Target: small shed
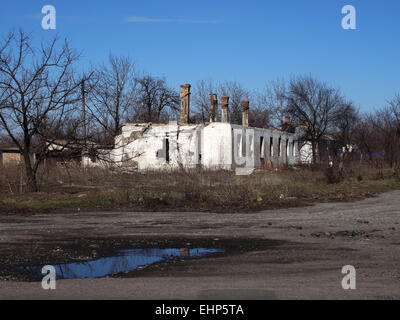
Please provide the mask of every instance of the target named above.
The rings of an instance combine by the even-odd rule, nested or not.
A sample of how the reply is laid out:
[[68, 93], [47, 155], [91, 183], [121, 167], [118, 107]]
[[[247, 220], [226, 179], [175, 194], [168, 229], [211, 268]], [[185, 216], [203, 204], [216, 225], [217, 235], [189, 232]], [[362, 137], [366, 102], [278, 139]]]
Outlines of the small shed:
[[8, 165], [17, 165], [22, 163], [23, 159], [23, 157], [18, 147], [4, 146], [0, 146], [0, 164], [5, 166]]

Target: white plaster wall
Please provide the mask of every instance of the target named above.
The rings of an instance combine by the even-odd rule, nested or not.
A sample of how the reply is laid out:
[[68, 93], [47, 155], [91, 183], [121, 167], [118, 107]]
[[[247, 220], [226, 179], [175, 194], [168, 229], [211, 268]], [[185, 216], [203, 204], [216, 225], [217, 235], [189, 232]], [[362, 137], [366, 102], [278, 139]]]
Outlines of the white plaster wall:
[[[277, 130], [266, 129], [262, 128], [256, 128], [254, 135], [254, 140], [251, 147], [251, 151], [253, 152], [254, 156], [253, 155], [254, 167], [258, 167], [262, 164], [261, 159], [265, 161], [271, 161], [275, 165], [286, 164], [290, 165], [294, 165], [298, 162], [297, 149], [297, 135], [290, 133]], [[273, 151], [271, 156], [270, 152], [270, 147], [271, 137], [273, 140]], [[264, 148], [261, 148], [261, 137], [263, 137]], [[281, 139], [281, 146], [279, 146], [279, 139]], [[293, 152], [293, 144], [295, 148], [295, 152]], [[288, 147], [286, 149], [286, 143], [288, 143]], [[279, 148], [281, 150], [279, 153]], [[253, 128], [249, 128], [250, 130]]]
[[[185, 167], [196, 166], [198, 155], [196, 151], [196, 147], [198, 143], [198, 131], [202, 127], [198, 125], [189, 125], [179, 126], [176, 124], [160, 125], [136, 124], [128, 124], [123, 126], [122, 135], [117, 137], [115, 141], [116, 147], [113, 152], [113, 158], [116, 165], [124, 166], [124, 162], [129, 162], [129, 160], [136, 163], [139, 170], [158, 169], [170, 169], [177, 168], [181, 165]], [[167, 138], [169, 142], [169, 162], [166, 161], [165, 152], [165, 142]]]
[[107, 168], [111, 166], [112, 165], [111, 156], [111, 151], [109, 150], [98, 150], [98, 157], [96, 158], [96, 162], [93, 162], [90, 157], [91, 156], [85, 155], [82, 157], [83, 167], [86, 168], [90, 167]]
[[304, 164], [311, 164], [312, 162], [312, 146], [310, 142], [305, 142], [303, 143], [302, 144], [299, 153], [300, 162]]
[[228, 123], [215, 122], [208, 125], [204, 126], [201, 137], [202, 141], [202, 149], [201, 147], [202, 159], [201, 163], [205, 168], [214, 169], [223, 169], [228, 170], [232, 169], [232, 143], [232, 126]]
[[[188, 125], [180, 126], [176, 124], [162, 125], [136, 124], [127, 124], [123, 126], [122, 134], [115, 139], [115, 148], [112, 152], [112, 158], [116, 165], [123, 166], [128, 163], [140, 170], [153, 169], [173, 169], [182, 167], [194, 167], [200, 164], [205, 168], [231, 170], [239, 166], [235, 162], [234, 152], [240, 154], [241, 141], [234, 142], [233, 129], [240, 130], [245, 140], [245, 147], [249, 143], [251, 165], [258, 168], [261, 164], [261, 157], [270, 160], [270, 140], [272, 136], [274, 143], [274, 154], [271, 160], [276, 165], [281, 163], [296, 164], [298, 159], [291, 154], [291, 149], [287, 157], [284, 142], [288, 139], [290, 143], [296, 140], [296, 135], [276, 130], [243, 127], [239, 125], [234, 125], [227, 123], [216, 122], [204, 125]], [[169, 162], [163, 157], [163, 149], [165, 152], [165, 139], [169, 139]], [[281, 157], [277, 157], [279, 136], [282, 140], [282, 148]], [[262, 156], [260, 150], [260, 136], [264, 137], [264, 151]], [[252, 139], [247, 140], [245, 131], [251, 132]], [[157, 158], [157, 151], [162, 154]]]

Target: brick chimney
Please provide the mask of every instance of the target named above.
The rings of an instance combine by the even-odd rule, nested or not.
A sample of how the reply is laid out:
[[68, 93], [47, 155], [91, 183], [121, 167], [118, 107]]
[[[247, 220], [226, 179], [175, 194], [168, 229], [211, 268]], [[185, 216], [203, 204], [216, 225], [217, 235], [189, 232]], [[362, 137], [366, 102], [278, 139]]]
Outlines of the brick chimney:
[[249, 125], [249, 101], [245, 100], [246, 101], [242, 101], [242, 125], [248, 127]]
[[189, 122], [190, 102], [190, 90], [191, 86], [190, 84], [180, 85], [180, 124], [183, 125], [188, 124]]
[[221, 122], [224, 122], [229, 123], [228, 115], [229, 109], [229, 97], [227, 96], [222, 96], [221, 99]]
[[217, 121], [218, 111], [218, 104], [217, 95], [215, 94], [211, 94], [209, 95], [210, 109], [210, 122], [215, 122]]

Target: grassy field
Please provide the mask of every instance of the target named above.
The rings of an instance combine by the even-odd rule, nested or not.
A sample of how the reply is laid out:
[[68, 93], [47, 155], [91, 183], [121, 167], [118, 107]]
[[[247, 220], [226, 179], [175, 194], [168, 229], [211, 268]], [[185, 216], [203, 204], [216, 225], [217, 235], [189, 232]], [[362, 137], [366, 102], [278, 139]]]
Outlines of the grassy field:
[[353, 166], [346, 169], [340, 179], [332, 183], [332, 175], [338, 175], [323, 169], [313, 170], [304, 167], [275, 170], [259, 170], [248, 176], [235, 176], [233, 172], [220, 171], [216, 172], [199, 170], [188, 172], [164, 172], [124, 173], [98, 169], [82, 170], [78, 168], [52, 168], [40, 173], [41, 192], [33, 194], [25, 193], [23, 184], [20, 183], [22, 174], [19, 168], [4, 170], [0, 181], [2, 189], [0, 200], [0, 211], [5, 213], [20, 212], [32, 213], [39, 212], [66, 212], [112, 210], [153, 211], [185, 211], [246, 212], [285, 207], [310, 205], [315, 202], [334, 201], [349, 201], [372, 196], [387, 191], [400, 188], [399, 172], [391, 169], [379, 169], [368, 166]]

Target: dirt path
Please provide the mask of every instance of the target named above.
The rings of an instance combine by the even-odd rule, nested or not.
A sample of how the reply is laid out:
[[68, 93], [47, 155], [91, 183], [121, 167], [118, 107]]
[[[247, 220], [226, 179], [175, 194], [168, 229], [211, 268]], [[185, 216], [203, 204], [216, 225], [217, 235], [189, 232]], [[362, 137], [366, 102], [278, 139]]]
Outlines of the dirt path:
[[[31, 216], [17, 215], [0, 215], [0, 269], [4, 270], [0, 277], [10, 279], [5, 271], [8, 266], [26, 263], [58, 263], [68, 258], [83, 259], [98, 254], [104, 254], [113, 246], [141, 245], [158, 246], [163, 241], [170, 240], [164, 245], [195, 244], [231, 247], [232, 254], [209, 258], [181, 261], [171, 264], [161, 264], [116, 278], [57, 280], [57, 290], [43, 291], [39, 282], [25, 282], [10, 280], [0, 280], [0, 299], [35, 299], [39, 298], [60, 299], [68, 298], [89, 299], [193, 299], [199, 298], [308, 299], [371, 299], [400, 299], [400, 191], [394, 191], [354, 203], [326, 203], [304, 208], [285, 209], [249, 214], [177, 213], [92, 213], [44, 214]], [[343, 265], [353, 265], [357, 272], [357, 290], [343, 290], [341, 286]], [[276, 245], [270, 246], [262, 239], [279, 240]]]

